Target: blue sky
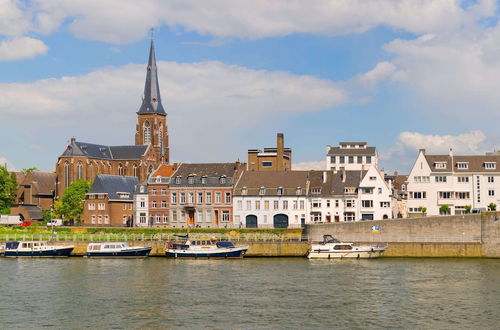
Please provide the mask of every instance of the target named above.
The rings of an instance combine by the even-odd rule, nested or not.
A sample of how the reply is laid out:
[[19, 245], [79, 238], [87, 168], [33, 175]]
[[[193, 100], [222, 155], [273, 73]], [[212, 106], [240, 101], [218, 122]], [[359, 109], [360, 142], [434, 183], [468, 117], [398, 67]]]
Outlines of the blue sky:
[[63, 1], [59, 0], [29, 1], [0, 0], [0, 159], [18, 169], [30, 167], [51, 171], [71, 136], [86, 142], [114, 145], [133, 144], [136, 114], [140, 104], [149, 45], [148, 31], [153, 23], [156, 31], [155, 43], [163, 103], [168, 115], [172, 161], [207, 162], [246, 160], [246, 149], [274, 146], [277, 131], [285, 133], [285, 144], [293, 149], [294, 169], [322, 168], [326, 144], [334, 145], [341, 141], [365, 141], [378, 147], [381, 168], [407, 173], [420, 147], [432, 153], [445, 153], [452, 147], [456, 154], [475, 154], [500, 148], [500, 134], [498, 130], [500, 98], [500, 32], [497, 1], [455, 1], [451, 0], [407, 1], [378, 0], [374, 1], [319, 0], [312, 2], [277, 0], [271, 2], [218, 0], [208, 1], [132, 1]]

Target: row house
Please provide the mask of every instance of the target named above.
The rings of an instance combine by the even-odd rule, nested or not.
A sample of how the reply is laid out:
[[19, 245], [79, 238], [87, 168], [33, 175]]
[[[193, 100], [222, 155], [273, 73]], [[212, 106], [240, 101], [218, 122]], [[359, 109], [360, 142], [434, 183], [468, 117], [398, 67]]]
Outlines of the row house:
[[135, 188], [139, 183], [138, 177], [111, 175], [97, 175], [90, 189], [90, 191], [85, 195], [82, 225], [96, 227], [121, 227], [125, 226], [130, 227], [134, 225], [134, 218], [133, 197]]
[[372, 166], [378, 167], [378, 155], [375, 147], [371, 146], [367, 146], [367, 142], [340, 142], [338, 147], [326, 146], [326, 170], [333, 170], [337, 171], [342, 170], [350, 171], [357, 170], [355, 171], [366, 170]]
[[[221, 227], [223, 228], [234, 227], [233, 208], [233, 187], [234, 183], [244, 170], [246, 164], [238, 162], [233, 163], [180, 164], [170, 178], [169, 188], [170, 200], [168, 226], [176, 228], [192, 227], [205, 228], [214, 228]], [[153, 209], [150, 208], [150, 215]]]
[[308, 175], [308, 171], [278, 171], [260, 172], [246, 171], [241, 177], [235, 185], [234, 194], [234, 222], [238, 227], [253, 228], [299, 228], [306, 223], [308, 211], [307, 193]]
[[[407, 206], [409, 216], [421, 216], [425, 207], [426, 215], [453, 214], [465, 214], [468, 207], [479, 210], [487, 210], [491, 203], [499, 205], [500, 201], [500, 153], [488, 153], [484, 155], [463, 156], [453, 155], [452, 151], [447, 155], [426, 155], [425, 149], [421, 149], [408, 177], [407, 186]], [[444, 204], [448, 208], [442, 208]]]
[[[169, 218], [170, 214], [170, 208], [171, 196], [169, 186], [172, 175], [174, 172], [174, 165], [161, 164], [150, 176], [148, 179], [147, 194], [147, 202], [144, 204], [148, 205], [148, 212], [145, 216], [150, 221], [145, 221], [144, 215], [139, 214], [139, 218], [138, 225], [144, 226], [144, 223], [147, 222], [149, 227], [168, 227], [170, 224]], [[140, 206], [142, 206], [142, 201], [139, 201]]]

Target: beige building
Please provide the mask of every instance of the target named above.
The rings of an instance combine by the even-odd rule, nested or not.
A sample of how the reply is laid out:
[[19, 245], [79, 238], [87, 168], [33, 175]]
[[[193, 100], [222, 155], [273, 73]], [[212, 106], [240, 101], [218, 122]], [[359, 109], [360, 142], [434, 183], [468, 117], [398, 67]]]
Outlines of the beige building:
[[277, 144], [276, 148], [264, 148], [263, 150], [253, 149], [248, 150], [248, 163], [247, 167], [248, 171], [287, 171], [291, 170], [291, 162], [292, 152], [290, 148], [284, 148], [284, 137], [283, 133], [277, 133]]

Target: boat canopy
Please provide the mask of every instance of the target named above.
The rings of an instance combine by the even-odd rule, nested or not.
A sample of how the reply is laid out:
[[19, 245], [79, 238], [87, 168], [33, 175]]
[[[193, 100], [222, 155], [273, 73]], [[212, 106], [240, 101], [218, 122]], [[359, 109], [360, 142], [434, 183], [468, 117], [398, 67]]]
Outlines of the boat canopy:
[[6, 242], [6, 249], [17, 249], [19, 246], [20, 242], [18, 241], [12, 241], [10, 242]]
[[228, 241], [220, 241], [222, 242], [217, 242], [217, 247], [223, 247], [230, 248], [235, 247], [233, 243]]

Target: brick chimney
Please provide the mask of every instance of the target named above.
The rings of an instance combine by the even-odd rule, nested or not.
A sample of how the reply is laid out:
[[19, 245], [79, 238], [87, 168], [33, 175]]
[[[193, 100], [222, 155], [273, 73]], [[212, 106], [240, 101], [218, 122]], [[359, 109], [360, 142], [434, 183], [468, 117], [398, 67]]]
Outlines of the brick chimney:
[[277, 136], [277, 156], [276, 165], [277, 163], [276, 170], [279, 171], [283, 171], [284, 169], [284, 160], [283, 162], [284, 156], [284, 134], [282, 133], [278, 133]]

